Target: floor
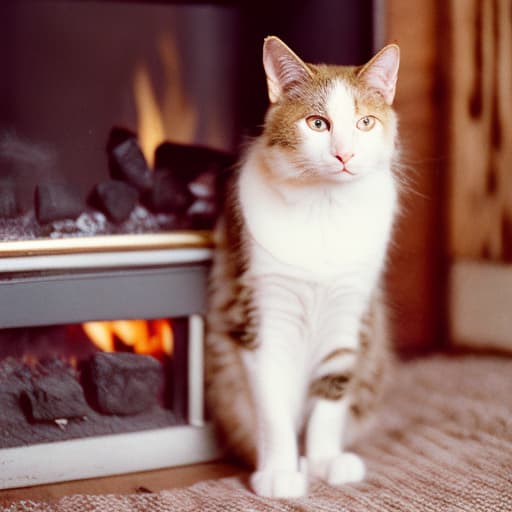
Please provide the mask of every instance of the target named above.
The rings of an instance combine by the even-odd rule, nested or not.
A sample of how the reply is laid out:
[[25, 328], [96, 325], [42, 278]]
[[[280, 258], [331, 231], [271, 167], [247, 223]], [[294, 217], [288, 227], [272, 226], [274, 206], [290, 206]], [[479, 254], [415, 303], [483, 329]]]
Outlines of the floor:
[[6, 505], [11, 502], [22, 500], [33, 500], [44, 501], [75, 494], [128, 494], [150, 492], [155, 492], [163, 490], [188, 486], [199, 481], [243, 474], [243, 470], [233, 465], [221, 462], [214, 462], [138, 473], [93, 479], [8, 490], [0, 490], [0, 505]]
[[[362, 439], [356, 448], [369, 468], [367, 481], [360, 485], [343, 486], [313, 485], [308, 497], [298, 500], [289, 506], [280, 501], [256, 499], [246, 488], [247, 474], [236, 467], [220, 463], [191, 466], [146, 473], [0, 492], [0, 510], [28, 511], [44, 509], [31, 501], [10, 508], [9, 503], [16, 500], [43, 500], [78, 493], [73, 499], [61, 502], [59, 511], [96, 510], [118, 509], [119, 497], [108, 493], [131, 493], [122, 500], [129, 510], [172, 510], [178, 512], [191, 505], [202, 512], [217, 512], [229, 508], [234, 511], [299, 509], [304, 512], [323, 510], [361, 512], [372, 510], [399, 512], [426, 512], [452, 510], [463, 512], [510, 512], [512, 501], [511, 469], [512, 453], [512, 394], [509, 389], [512, 372], [512, 358], [500, 356], [469, 355], [459, 356], [438, 354], [397, 365], [391, 388], [384, 397], [375, 422], [378, 428]], [[228, 479], [219, 484], [218, 478], [237, 474], [243, 478]], [[169, 488], [166, 494], [147, 494]], [[173, 493], [171, 489], [185, 487], [182, 491]], [[200, 479], [201, 485], [191, 485]]]

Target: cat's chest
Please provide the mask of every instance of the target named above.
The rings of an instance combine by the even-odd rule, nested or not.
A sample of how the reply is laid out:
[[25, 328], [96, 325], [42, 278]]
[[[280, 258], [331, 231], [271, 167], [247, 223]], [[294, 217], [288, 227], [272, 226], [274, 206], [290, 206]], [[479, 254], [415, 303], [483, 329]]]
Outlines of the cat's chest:
[[279, 262], [299, 268], [320, 278], [335, 276], [341, 273], [356, 271], [377, 271], [383, 260], [390, 232], [394, 210], [395, 196], [392, 182], [384, 177], [374, 183], [338, 190], [338, 192], [313, 190], [288, 198], [272, 191], [256, 177], [248, 175], [240, 183], [240, 199], [247, 228], [253, 240]]

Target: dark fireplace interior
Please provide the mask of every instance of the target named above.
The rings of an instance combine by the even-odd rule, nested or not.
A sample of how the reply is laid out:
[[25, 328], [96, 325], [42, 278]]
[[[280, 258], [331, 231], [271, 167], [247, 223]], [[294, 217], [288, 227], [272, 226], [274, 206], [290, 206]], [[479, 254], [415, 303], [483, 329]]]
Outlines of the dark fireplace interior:
[[5, 239], [165, 231], [176, 229], [210, 229], [215, 215], [215, 178], [232, 165], [235, 130], [235, 79], [237, 16], [235, 10], [202, 5], [190, 6], [155, 3], [44, 0], [40, 1], [3, 1], [0, 9], [2, 77], [0, 108], [2, 119], [0, 130], [0, 234]]
[[2, 329], [0, 333], [0, 417], [0, 448], [99, 435], [137, 431], [185, 424], [187, 420], [187, 319], [172, 319], [108, 321], [74, 324]]

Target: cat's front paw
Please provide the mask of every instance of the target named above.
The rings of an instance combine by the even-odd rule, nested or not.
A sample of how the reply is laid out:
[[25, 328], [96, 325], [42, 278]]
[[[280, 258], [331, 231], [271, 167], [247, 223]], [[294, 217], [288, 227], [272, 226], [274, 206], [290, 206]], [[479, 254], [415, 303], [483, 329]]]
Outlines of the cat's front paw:
[[321, 479], [334, 486], [354, 482], [358, 482], [363, 480], [366, 472], [363, 460], [356, 454], [348, 452], [343, 452], [330, 459], [308, 461], [311, 473], [316, 477]]
[[307, 476], [299, 471], [257, 471], [252, 474], [250, 481], [253, 490], [258, 496], [277, 498], [295, 498], [307, 495]]

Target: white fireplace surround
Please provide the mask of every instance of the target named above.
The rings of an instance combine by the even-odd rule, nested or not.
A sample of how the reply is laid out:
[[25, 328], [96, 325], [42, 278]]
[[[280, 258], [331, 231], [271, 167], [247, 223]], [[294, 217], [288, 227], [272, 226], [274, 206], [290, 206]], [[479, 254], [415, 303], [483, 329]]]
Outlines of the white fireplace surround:
[[0, 450], [0, 489], [6, 489], [97, 477], [149, 470], [213, 460], [221, 455], [215, 441], [212, 427], [208, 425], [203, 427], [181, 426], [108, 436], [101, 436], [61, 442], [39, 444], [21, 448], [12, 448]]
[[[197, 265], [206, 265], [211, 258], [211, 249], [207, 247], [174, 248], [170, 247], [146, 251], [116, 250], [63, 254], [61, 260], [54, 254], [17, 254], [4, 257], [0, 254], [0, 271], [17, 273], [13, 266], [14, 261], [23, 262], [18, 268], [36, 270], [29, 262], [36, 263], [35, 258], [42, 258], [46, 263], [41, 266], [35, 265], [38, 270], [49, 269], [69, 272], [71, 276], [76, 268], [104, 268], [106, 255], [113, 262], [122, 262], [122, 267], [131, 266], [137, 270], [146, 265], [172, 269], [170, 280], [201, 288], [184, 300], [188, 325], [188, 424], [130, 433], [126, 433], [0, 449], [0, 489], [4, 489], [141, 471], [214, 460], [222, 454], [215, 440], [213, 427], [205, 421], [204, 412], [204, 312], [205, 268], [200, 274]], [[19, 297], [17, 290], [11, 290], [12, 282], [0, 283], [5, 288], [4, 299], [11, 294], [22, 302], [25, 291]], [[169, 306], [169, 318], [184, 314], [184, 308], [176, 313], [178, 306], [174, 303]], [[0, 318], [0, 327], [6, 327], [9, 321]], [[196, 274], [191, 273], [191, 268], [197, 270]], [[181, 267], [185, 271], [179, 276]]]

